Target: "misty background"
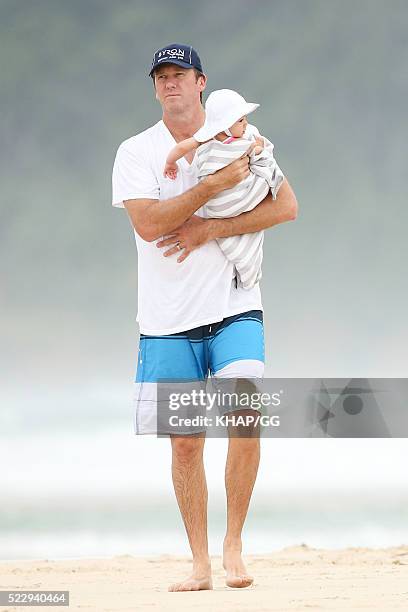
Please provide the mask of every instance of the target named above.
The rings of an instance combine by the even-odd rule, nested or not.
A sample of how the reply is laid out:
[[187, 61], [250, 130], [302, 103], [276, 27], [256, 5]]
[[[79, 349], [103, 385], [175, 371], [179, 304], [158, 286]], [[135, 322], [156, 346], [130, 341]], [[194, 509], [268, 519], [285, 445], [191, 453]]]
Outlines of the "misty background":
[[[208, 78], [207, 93], [226, 86], [261, 104], [252, 121], [275, 145], [275, 155], [299, 201], [299, 219], [266, 231], [262, 286], [265, 316], [266, 374], [271, 377], [405, 377], [407, 369], [407, 308], [406, 103], [408, 91], [408, 6], [403, 0], [316, 0], [192, 2], [158, 0], [154, 2], [87, 0], [0, 0], [1, 206], [0, 210], [1, 314], [0, 479], [2, 506], [0, 513], [0, 558], [184, 551], [183, 529], [171, 491], [169, 441], [133, 437], [131, 395], [137, 355], [137, 261], [133, 233], [125, 211], [111, 207], [111, 171], [118, 144], [156, 122], [161, 114], [148, 74], [154, 50], [171, 42], [184, 42], [197, 48]], [[408, 540], [405, 468], [408, 452], [404, 440], [269, 440], [264, 440], [264, 459], [248, 519], [248, 547], [254, 552], [305, 541], [314, 545], [389, 545]], [[207, 441], [212, 531], [215, 539], [222, 531], [224, 518], [222, 480], [225, 441]], [[154, 543], [152, 512], [167, 517], [159, 542]]]

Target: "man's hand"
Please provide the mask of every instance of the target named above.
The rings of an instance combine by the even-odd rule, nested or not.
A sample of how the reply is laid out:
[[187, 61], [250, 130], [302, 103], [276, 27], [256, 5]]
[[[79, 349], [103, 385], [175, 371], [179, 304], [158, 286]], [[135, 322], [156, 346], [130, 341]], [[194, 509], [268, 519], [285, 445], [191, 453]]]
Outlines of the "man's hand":
[[[212, 225], [211, 220], [206, 220], [194, 214], [190, 219], [183, 223], [180, 227], [173, 231], [171, 235], [156, 243], [157, 248], [165, 247], [176, 244], [162, 254], [167, 257], [180, 252], [177, 262], [180, 263], [186, 259], [193, 250], [203, 245], [214, 237], [211, 231]], [[180, 248], [176, 245], [178, 244]]]
[[247, 152], [241, 157], [225, 167], [206, 177], [203, 182], [207, 182], [215, 187], [216, 191], [219, 192], [233, 187], [249, 176], [249, 155], [256, 143], [252, 143]]

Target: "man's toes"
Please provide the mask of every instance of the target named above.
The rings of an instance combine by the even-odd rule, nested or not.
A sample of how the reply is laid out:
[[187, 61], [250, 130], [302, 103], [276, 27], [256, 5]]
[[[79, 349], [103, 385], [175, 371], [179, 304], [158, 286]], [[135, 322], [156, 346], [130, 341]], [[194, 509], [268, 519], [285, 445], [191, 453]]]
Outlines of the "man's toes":
[[242, 582], [246, 584], [247, 585], [251, 584], [253, 581], [254, 580], [252, 576], [245, 574], [240, 576]]
[[173, 592], [175, 592], [179, 590], [180, 584], [178, 583], [173, 583], [168, 587], [168, 591]]
[[249, 575], [244, 574], [242, 575], [232, 575], [227, 578], [227, 585], [231, 587], [240, 588], [244, 588], [251, 585], [253, 582], [253, 577]]
[[182, 586], [181, 590], [184, 591], [195, 591], [199, 590], [199, 588], [198, 584], [190, 583], [186, 583]]

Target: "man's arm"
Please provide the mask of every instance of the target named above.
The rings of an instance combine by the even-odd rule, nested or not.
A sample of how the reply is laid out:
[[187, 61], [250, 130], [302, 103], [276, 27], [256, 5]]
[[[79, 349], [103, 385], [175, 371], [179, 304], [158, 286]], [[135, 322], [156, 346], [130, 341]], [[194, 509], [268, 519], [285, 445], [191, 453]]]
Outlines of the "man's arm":
[[249, 233], [253, 233], [285, 222], [295, 220], [297, 216], [298, 206], [295, 195], [286, 178], [285, 178], [280, 187], [274, 202], [270, 192], [266, 198], [251, 211], [243, 213], [233, 218], [215, 219], [207, 220], [210, 225], [210, 239], [218, 238], [222, 238]]
[[253, 233], [289, 221], [296, 219], [298, 207], [295, 195], [288, 182], [286, 177], [280, 187], [275, 201], [270, 194], [251, 211], [243, 213], [233, 218], [217, 219], [203, 219], [195, 214], [172, 233], [172, 236], [157, 243], [158, 247], [172, 247], [162, 253], [167, 257], [179, 252], [177, 247], [173, 245], [180, 241], [184, 252], [176, 259], [180, 264], [194, 249], [198, 248], [210, 240], [248, 233]]
[[124, 200], [124, 204], [132, 224], [136, 231], [144, 240], [151, 242], [162, 236], [167, 235], [187, 221], [194, 213], [210, 199], [223, 190], [233, 187], [249, 175], [249, 157], [246, 155], [233, 162], [218, 172], [208, 176], [195, 186], [182, 194], [173, 198], [165, 200], [141, 199]]

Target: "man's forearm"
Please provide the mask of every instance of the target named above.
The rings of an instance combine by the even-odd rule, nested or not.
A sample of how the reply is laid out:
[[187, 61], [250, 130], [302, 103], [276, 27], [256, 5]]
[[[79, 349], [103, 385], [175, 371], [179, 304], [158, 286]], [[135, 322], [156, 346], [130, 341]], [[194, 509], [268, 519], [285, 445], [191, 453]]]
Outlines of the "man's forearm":
[[210, 180], [204, 180], [182, 194], [173, 198], [165, 200], [154, 201], [148, 209], [149, 225], [149, 233], [152, 237], [152, 240], [164, 235], [169, 234], [175, 229], [181, 225], [188, 219], [211, 198], [218, 193], [218, 188], [216, 184]]
[[231, 188], [246, 178], [249, 174], [249, 156], [244, 155], [224, 168], [206, 177], [195, 186], [178, 196], [164, 200], [150, 199], [133, 199], [125, 200], [124, 204], [134, 228], [139, 235], [145, 240], [151, 242], [162, 236], [169, 235], [191, 218], [194, 213], [209, 200], [225, 189]]
[[231, 236], [257, 232], [281, 223], [295, 219], [297, 215], [297, 203], [296, 198], [287, 180], [285, 179], [278, 192], [276, 200], [273, 201], [270, 192], [266, 198], [251, 211], [243, 213], [233, 218], [217, 219], [207, 220], [210, 225], [210, 234], [212, 239], [219, 238], [226, 238]]

